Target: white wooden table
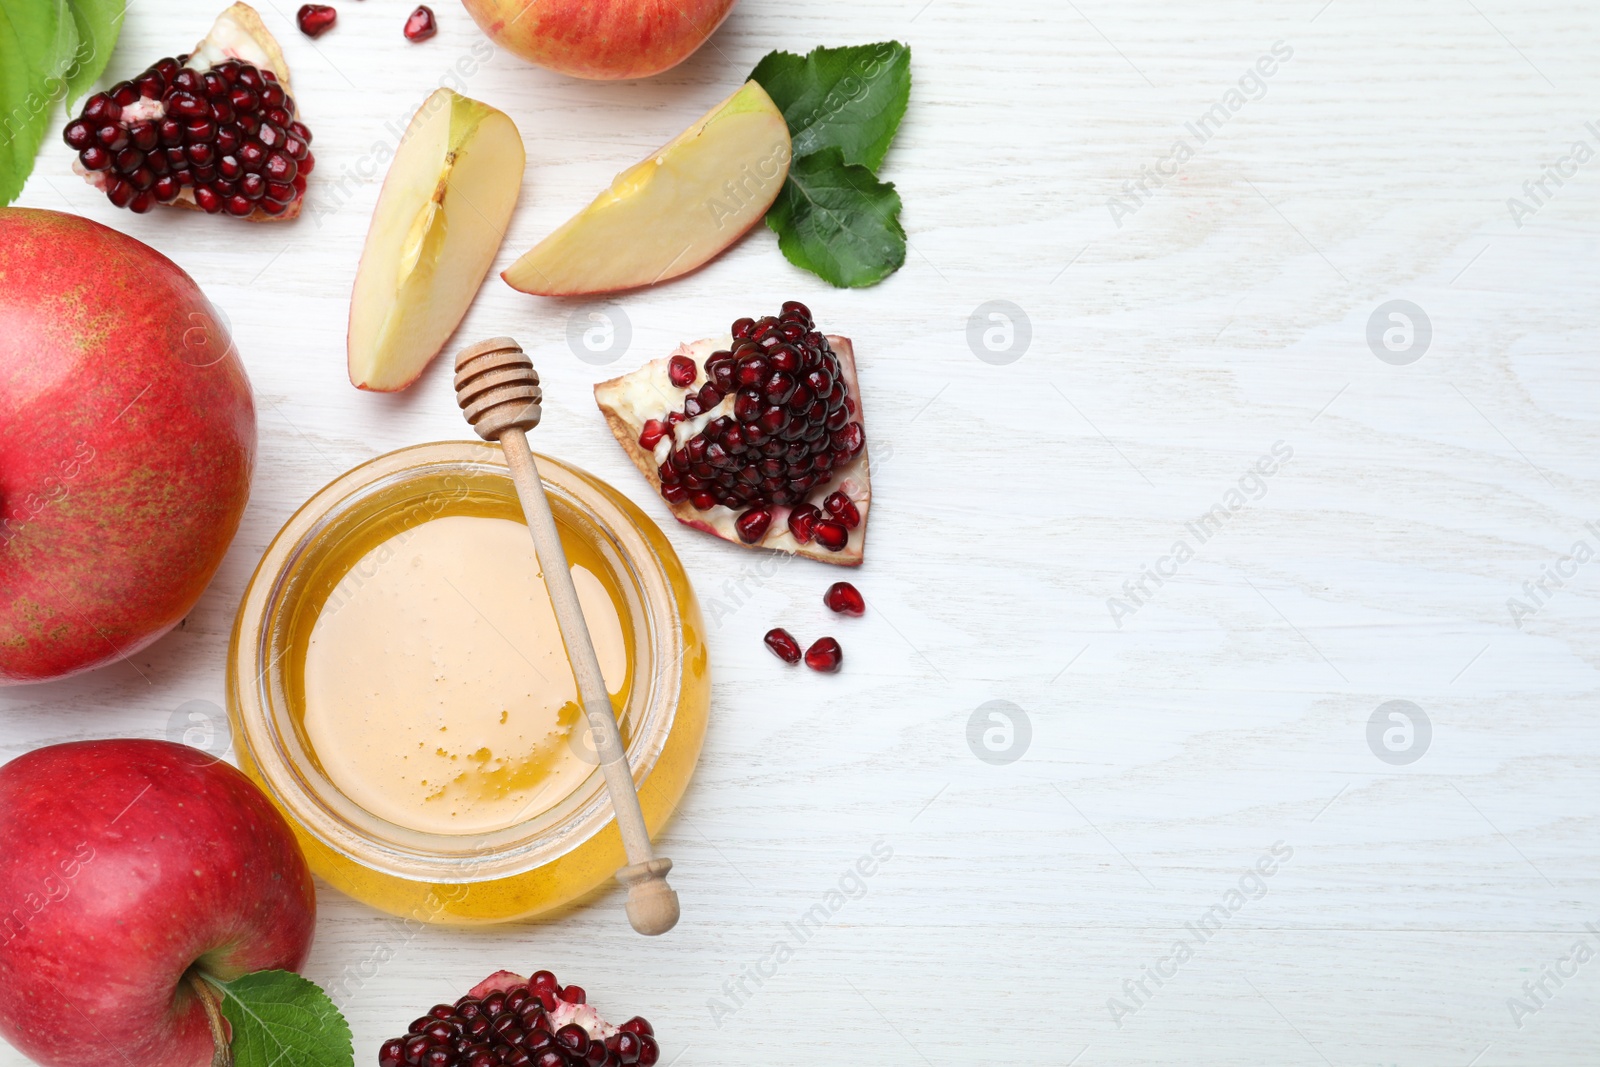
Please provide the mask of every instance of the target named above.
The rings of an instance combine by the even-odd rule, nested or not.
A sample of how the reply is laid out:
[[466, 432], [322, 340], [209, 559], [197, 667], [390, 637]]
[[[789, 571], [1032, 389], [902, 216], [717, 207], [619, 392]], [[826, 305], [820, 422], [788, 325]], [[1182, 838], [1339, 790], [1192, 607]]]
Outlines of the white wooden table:
[[[767, 50], [901, 38], [914, 47], [913, 104], [885, 170], [905, 197], [907, 267], [877, 289], [840, 293], [787, 265], [763, 229], [698, 275], [611, 302], [540, 302], [490, 278], [457, 339], [513, 333], [533, 350], [550, 399], [536, 445], [608, 478], [668, 522], [592, 407], [590, 384], [792, 297], [808, 302], [828, 330], [855, 337], [878, 469], [861, 620], [828, 618], [819, 596], [836, 571], [802, 562], [760, 576], [753, 556], [671, 524], [670, 534], [714, 615], [715, 713], [697, 778], [665, 841], [686, 916], [672, 936], [648, 942], [625, 929], [617, 890], [551, 921], [488, 930], [408, 929], [326, 889], [310, 976], [332, 989], [353, 1022], [361, 1064], [423, 1009], [498, 969], [552, 968], [609, 1013], [647, 1015], [676, 1064], [1592, 1065], [1600, 1055], [1600, 961], [1587, 960], [1537, 1005], [1523, 989], [1584, 942], [1600, 957], [1599, 562], [1584, 565], [1523, 619], [1507, 606], [1580, 540], [1599, 550], [1600, 365], [1594, 334], [1600, 273], [1600, 161], [1559, 163], [1576, 140], [1600, 154], [1600, 11], [1580, 0], [1348, 0], [1210, 4], [939, 0], [746, 0], [706, 48], [675, 71], [641, 84], [580, 84], [496, 53], [463, 85], [519, 122], [530, 157], [524, 195], [497, 270], [735, 85]], [[482, 38], [456, 5], [439, 3], [440, 37], [412, 47], [399, 34], [410, 0], [344, 0], [338, 29], [313, 44], [295, 32], [288, 0], [262, 5], [286, 45], [319, 160], [310, 209], [296, 225], [250, 227], [192, 214], [119, 212], [68, 173], [68, 151], [53, 138], [21, 203], [90, 215], [146, 240], [189, 270], [230, 318], [258, 395], [261, 443], [253, 500], [226, 564], [184, 627], [126, 665], [69, 682], [0, 692], [4, 755], [75, 737], [167, 736], [186, 702], [222, 702], [225, 646], [235, 604], [260, 552], [294, 507], [334, 475], [384, 449], [464, 435], [442, 364], [399, 397], [358, 394], [345, 379], [343, 340], [350, 284], [388, 149], [414, 107]], [[136, 3], [110, 73], [121, 77], [191, 44], [210, 19], [173, 0]], [[758, 639], [778, 624], [842, 640], [848, 662], [838, 677], [783, 670]], [[576, 359], [564, 337], [594, 311], [626, 316], [632, 340], [604, 366]], [[891, 857], [801, 945], [787, 932], [878, 844]], [[1432, 338], [1381, 315], [1372, 347], [1368, 320], [1394, 299], [1422, 309]], [[1558, 163], [1570, 173], [1539, 205], [1522, 188]], [[1173, 146], [1210, 111], [1209, 139], [1180, 163]], [[1374, 714], [1394, 700], [1412, 702], [1409, 731]], [[1022, 309], [1011, 324], [972, 315], [996, 299]], [[1009, 701], [1016, 729], [978, 709]], [[1166, 170], [1136, 201], [1123, 185]], [[1187, 524], [1218, 507], [1203, 540]]]

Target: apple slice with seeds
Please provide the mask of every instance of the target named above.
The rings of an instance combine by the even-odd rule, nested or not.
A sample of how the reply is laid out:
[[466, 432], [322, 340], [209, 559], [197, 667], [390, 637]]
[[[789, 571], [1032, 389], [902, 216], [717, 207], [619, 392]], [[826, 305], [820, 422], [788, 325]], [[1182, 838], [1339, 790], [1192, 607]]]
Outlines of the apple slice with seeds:
[[681, 345], [669, 356], [594, 387], [597, 403], [620, 444], [680, 522], [738, 545], [779, 550], [838, 565], [855, 566], [862, 562], [871, 493], [870, 470], [853, 346], [848, 338], [818, 333], [805, 306], [791, 300], [777, 317], [736, 320], [730, 335]]
[[503, 272], [504, 281], [520, 291], [542, 296], [565, 296], [616, 291], [648, 285], [687, 273], [714, 258], [763, 217], [784, 184], [790, 160], [790, 137], [786, 119], [759, 84], [751, 80], [664, 147], [622, 173], [593, 202]]
[[360, 389], [397, 392], [413, 382], [454, 333], [492, 264], [520, 191], [525, 162], [523, 140], [511, 119], [493, 107], [442, 88], [430, 95], [412, 120], [386, 176], [365, 243], [352, 294], [348, 336], [349, 380]]

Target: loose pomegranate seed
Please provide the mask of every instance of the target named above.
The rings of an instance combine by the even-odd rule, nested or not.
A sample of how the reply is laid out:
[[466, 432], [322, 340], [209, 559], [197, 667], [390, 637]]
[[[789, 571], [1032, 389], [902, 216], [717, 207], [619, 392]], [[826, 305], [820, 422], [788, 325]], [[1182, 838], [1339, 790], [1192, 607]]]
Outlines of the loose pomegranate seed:
[[819, 639], [806, 650], [804, 657], [806, 665], [813, 670], [825, 673], [837, 672], [842, 664], [842, 650], [838, 642], [833, 637], [824, 637]]
[[674, 355], [669, 359], [668, 372], [669, 380], [676, 387], [685, 388], [694, 382], [698, 374], [698, 369], [693, 359], [683, 355]]
[[848, 543], [849, 531], [845, 526], [837, 522], [824, 520], [816, 523], [813, 535], [817, 542], [831, 551], [842, 551]]
[[770, 511], [764, 508], [756, 508], [745, 512], [739, 516], [735, 523], [739, 537], [747, 544], [754, 544], [762, 538], [770, 525], [772, 516]]
[[801, 655], [801, 649], [795, 638], [786, 630], [782, 628], [773, 628], [764, 635], [763, 641], [773, 653], [786, 662], [792, 664], [799, 662]]
[[420, 5], [408, 17], [404, 26], [404, 36], [409, 40], [417, 42], [429, 39], [437, 34], [437, 28], [433, 11], [425, 5]]
[[301, 31], [308, 37], [315, 38], [320, 36], [333, 26], [337, 18], [337, 12], [332, 6], [317, 4], [305, 4], [297, 12], [297, 23]]
[[865, 610], [864, 599], [858, 589], [848, 582], [840, 581], [831, 585], [824, 594], [824, 602], [829, 609], [837, 613], [859, 616], [863, 615]]
[[581, 987], [574, 985], [569, 985], [560, 990], [559, 995], [561, 1000], [574, 1004], [586, 1004], [586, 991]]

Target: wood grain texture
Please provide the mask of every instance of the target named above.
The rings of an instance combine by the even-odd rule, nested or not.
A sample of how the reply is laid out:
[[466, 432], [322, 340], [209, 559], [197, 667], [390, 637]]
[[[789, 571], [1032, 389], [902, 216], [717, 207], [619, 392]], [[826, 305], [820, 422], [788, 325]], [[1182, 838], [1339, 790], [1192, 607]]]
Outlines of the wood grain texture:
[[[714, 714], [698, 776], [663, 841], [685, 914], [670, 936], [646, 942], [617, 923], [621, 889], [549, 921], [475, 932], [409, 928], [326, 890], [311, 974], [346, 1007], [365, 1064], [381, 1039], [497, 968], [553, 968], [609, 1013], [647, 1015], [680, 1067], [857, 1060], [893, 1064], [1550, 1065], [1595, 1063], [1600, 961], [1588, 960], [1519, 1025], [1506, 1002], [1600, 927], [1599, 562], [1583, 565], [1520, 626], [1507, 605], [1600, 521], [1600, 376], [1592, 338], [1600, 273], [1600, 159], [1580, 166], [1519, 226], [1506, 205], [1580, 140], [1600, 153], [1600, 10], [1576, 0], [1073, 2], [944, 0], [745, 0], [707, 46], [677, 70], [642, 84], [580, 84], [488, 51], [461, 9], [439, 7], [440, 37], [408, 46], [401, 5], [342, 3], [338, 29], [313, 43], [293, 31], [289, 4], [262, 8], [287, 49], [318, 157], [311, 204], [294, 225], [252, 228], [187, 213], [120, 213], [68, 173], [68, 151], [53, 138], [21, 202], [81, 212], [144, 239], [185, 266], [229, 317], [259, 396], [262, 447], [252, 502], [227, 563], [182, 629], [128, 663], [82, 679], [0, 693], [4, 755], [75, 737], [182, 733], [187, 701], [221, 702], [227, 629], [250, 570], [277, 528], [318, 486], [376, 452], [463, 434], [444, 360], [401, 396], [360, 395], [344, 378], [347, 295], [387, 154], [415, 105], [477, 47], [484, 57], [458, 88], [506, 110], [524, 132], [530, 164], [500, 269], [729, 90], [767, 50], [901, 38], [914, 48], [912, 108], [884, 170], [906, 201], [907, 267], [877, 289], [840, 293], [788, 266], [762, 231], [694, 275], [610, 302], [538, 301], [490, 278], [453, 343], [511, 333], [535, 355], [547, 396], [535, 445], [612, 480], [662, 522], [696, 580], [713, 634]], [[857, 345], [876, 467], [864, 619], [831, 618], [819, 601], [835, 571], [802, 561], [774, 567], [671, 522], [594, 411], [589, 386], [793, 296]], [[1108, 207], [1281, 41], [1293, 52], [1179, 169], [1119, 220]], [[1288, 858], [1124, 1018], [1107, 1008], [1243, 878], [1278, 841]], [[135, 4], [110, 76], [187, 45], [204, 23], [175, 0]], [[1396, 367], [1368, 349], [1368, 318], [1395, 298], [1424, 308], [1433, 338], [1420, 361]], [[1424, 709], [1433, 737], [1421, 760], [1391, 766], [1368, 749], [1368, 719], [1397, 698]], [[774, 624], [842, 640], [847, 664], [837, 677], [783, 670], [757, 636]], [[985, 362], [969, 344], [969, 316], [991, 299], [1024, 309], [1032, 341], [1014, 363]], [[987, 764], [968, 746], [969, 719], [996, 699], [1024, 710], [1032, 740], [1015, 763]], [[1107, 606], [1219, 503], [1228, 517], [1133, 613], [1115, 621]], [[593, 312], [626, 316], [631, 342], [604, 366], [578, 359], [565, 338]], [[1255, 491], [1249, 472], [1279, 442], [1293, 453]], [[1225, 509], [1242, 478], [1254, 500]], [[790, 933], [819, 904], [827, 921]]]

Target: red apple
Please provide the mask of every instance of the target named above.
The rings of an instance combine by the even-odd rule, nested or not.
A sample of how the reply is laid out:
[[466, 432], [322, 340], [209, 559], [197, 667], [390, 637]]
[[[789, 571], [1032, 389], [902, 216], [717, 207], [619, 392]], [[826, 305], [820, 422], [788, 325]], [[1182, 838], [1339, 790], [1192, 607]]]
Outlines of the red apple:
[[701, 46], [725, 19], [736, 0], [464, 0], [468, 13], [495, 43], [537, 64], [568, 75], [589, 79], [616, 80], [649, 77], [675, 66]]
[[215, 1049], [205, 1011], [190, 983], [191, 968], [226, 982], [256, 970], [299, 968], [310, 951], [316, 900], [309, 870], [286, 823], [259, 789], [237, 770], [187, 746], [149, 739], [65, 743], [30, 752], [0, 767], [0, 951], [0, 1035], [44, 1067], [93, 1067], [129, 1063], [145, 1067], [207, 1067]]
[[84, 218], [44, 210], [0, 209], [0, 684], [52, 679], [129, 656], [178, 623], [193, 606], [223, 558], [246, 504], [256, 444], [255, 416], [249, 382], [224, 324], [192, 279], [171, 261], [139, 241]]

